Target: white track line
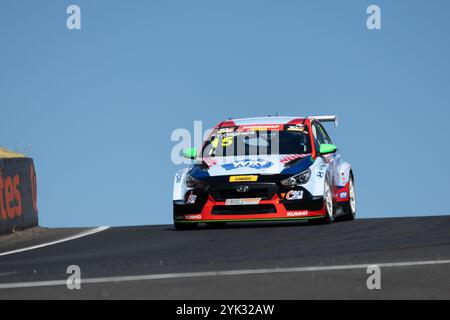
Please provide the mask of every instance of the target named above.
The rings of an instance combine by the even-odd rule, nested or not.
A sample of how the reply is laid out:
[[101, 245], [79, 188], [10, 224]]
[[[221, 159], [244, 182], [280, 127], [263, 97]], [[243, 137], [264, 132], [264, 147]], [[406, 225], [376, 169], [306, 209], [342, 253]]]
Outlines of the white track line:
[[67, 237], [57, 240], [41, 244], [28, 247], [10, 251], [6, 252], [0, 253], [0, 256], [4, 256], [13, 254], [26, 251], [32, 250], [64, 242], [80, 238], [100, 232], [110, 228], [109, 226], [102, 226], [100, 227], [94, 228], [80, 233], [72, 236]]
[[[305, 272], [324, 271], [352, 270], [353, 269], [366, 269], [370, 266], [377, 266], [381, 268], [406, 267], [419, 266], [450, 264], [450, 260], [435, 260], [431, 261], [398, 262], [388, 263], [378, 263], [364, 264], [346, 265], [324, 266], [303, 267], [281, 268], [254, 269], [204, 272], [178, 273], [155, 274], [136, 276], [105, 277], [101, 278], [95, 278], [81, 279], [81, 284], [117, 283], [122, 282], [156, 280], [166, 279], [187, 278], [199, 277], [222, 276], [249, 275], [280, 273]], [[0, 289], [29, 288], [33, 287], [64, 286], [67, 284], [67, 280], [54, 280], [52, 281], [43, 281], [0, 284]]]

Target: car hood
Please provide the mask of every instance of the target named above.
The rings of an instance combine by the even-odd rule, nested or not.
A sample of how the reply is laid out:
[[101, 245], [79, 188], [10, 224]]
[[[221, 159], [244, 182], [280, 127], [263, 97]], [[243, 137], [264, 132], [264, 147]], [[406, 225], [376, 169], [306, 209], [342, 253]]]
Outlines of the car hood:
[[204, 158], [192, 168], [190, 174], [198, 178], [212, 177], [216, 176], [237, 175], [260, 174], [264, 175], [283, 174], [295, 174], [307, 169], [313, 162], [312, 157], [308, 154], [290, 154], [288, 155], [242, 156], [234, 157], [218, 157]]

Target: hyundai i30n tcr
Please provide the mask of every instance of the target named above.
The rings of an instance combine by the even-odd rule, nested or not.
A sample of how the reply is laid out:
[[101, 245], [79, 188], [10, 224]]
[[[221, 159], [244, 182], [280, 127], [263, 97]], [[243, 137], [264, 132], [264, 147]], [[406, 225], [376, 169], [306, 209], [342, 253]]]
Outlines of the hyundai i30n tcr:
[[272, 117], [233, 119], [220, 122], [212, 131], [200, 150], [193, 148], [182, 151], [184, 156], [195, 161], [191, 166], [177, 172], [174, 179], [173, 198], [173, 221], [177, 229], [194, 229], [199, 223], [222, 224], [227, 222], [250, 221], [308, 220], [312, 222], [330, 224], [337, 218], [344, 220], [354, 220], [356, 212], [354, 177], [351, 165], [343, 160], [339, 151], [330, 138], [322, 123], [327, 122], [337, 122], [336, 116], [314, 116], [310, 117]]

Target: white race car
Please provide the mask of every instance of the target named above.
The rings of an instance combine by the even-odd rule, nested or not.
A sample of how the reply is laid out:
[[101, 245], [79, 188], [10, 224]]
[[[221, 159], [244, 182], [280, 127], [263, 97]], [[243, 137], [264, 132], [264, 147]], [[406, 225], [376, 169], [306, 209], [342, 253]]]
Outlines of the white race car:
[[199, 151], [194, 148], [183, 151], [184, 156], [194, 160], [193, 165], [177, 172], [174, 179], [173, 200], [173, 216], [174, 224], [177, 229], [194, 229], [199, 223], [222, 224], [227, 222], [250, 221], [306, 220], [328, 224], [333, 222], [338, 217], [343, 220], [354, 220], [356, 212], [354, 177], [350, 164], [342, 160], [340, 153], [323, 127], [322, 122], [337, 122], [337, 116], [314, 116], [310, 117], [270, 117], [233, 119], [220, 122], [214, 129]]

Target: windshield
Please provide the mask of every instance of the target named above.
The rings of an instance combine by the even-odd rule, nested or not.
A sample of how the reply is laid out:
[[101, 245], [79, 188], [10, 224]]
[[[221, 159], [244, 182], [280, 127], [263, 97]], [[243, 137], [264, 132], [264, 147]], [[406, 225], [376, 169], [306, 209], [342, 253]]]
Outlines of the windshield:
[[228, 129], [227, 132], [221, 131], [216, 132], [211, 136], [210, 140], [205, 143], [202, 152], [203, 157], [241, 156], [255, 155], [298, 154], [307, 154], [311, 153], [310, 139], [308, 133], [303, 128], [295, 127], [297, 129], [281, 130], [264, 130], [234, 131], [234, 128]]

